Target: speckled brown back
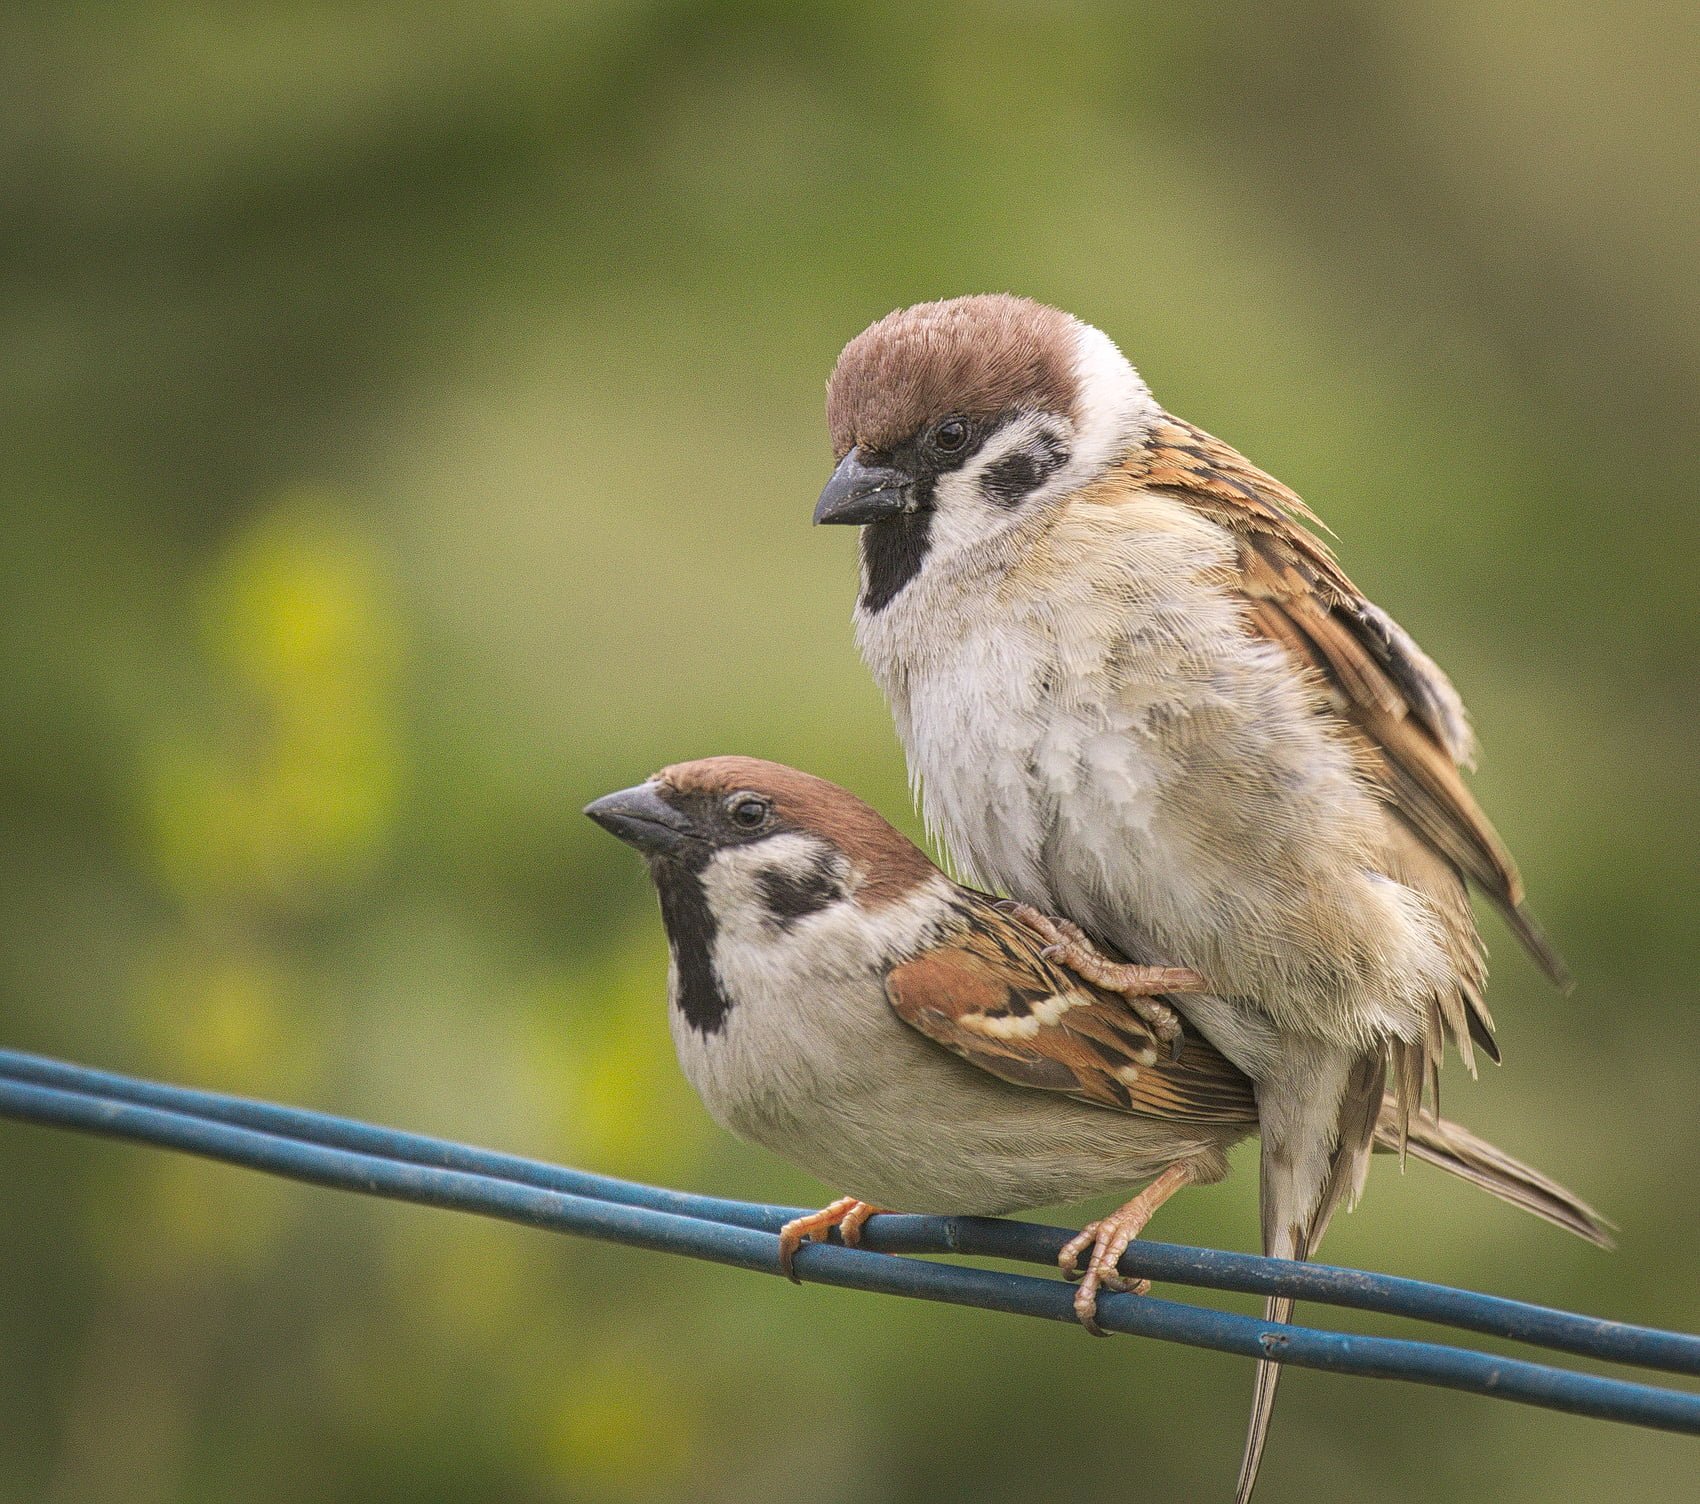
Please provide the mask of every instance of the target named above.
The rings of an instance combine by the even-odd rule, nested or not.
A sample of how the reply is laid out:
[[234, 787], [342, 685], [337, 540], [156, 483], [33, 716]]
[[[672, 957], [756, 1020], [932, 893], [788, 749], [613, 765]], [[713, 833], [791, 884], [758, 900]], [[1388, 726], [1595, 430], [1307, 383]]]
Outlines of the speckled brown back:
[[875, 454], [903, 441], [927, 424], [950, 414], [987, 418], [1019, 406], [1072, 415], [1078, 390], [1074, 372], [1075, 320], [1059, 310], [1009, 294], [988, 294], [920, 304], [888, 314], [850, 341], [841, 354], [828, 384], [827, 417], [835, 458], [840, 458], [854, 446]]

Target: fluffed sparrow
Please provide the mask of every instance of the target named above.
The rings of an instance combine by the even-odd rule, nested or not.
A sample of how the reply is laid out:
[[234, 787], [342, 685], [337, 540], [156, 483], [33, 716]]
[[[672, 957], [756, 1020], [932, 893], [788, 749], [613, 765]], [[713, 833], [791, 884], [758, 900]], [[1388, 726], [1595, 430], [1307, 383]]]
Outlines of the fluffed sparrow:
[[[1486, 968], [1465, 885], [1479, 887], [1554, 981], [1566, 973], [1528, 914], [1515, 864], [1460, 776], [1475, 747], [1457, 691], [1403, 629], [1357, 590], [1307, 523], [1316, 521], [1299, 497], [1220, 441], [1164, 411], [1107, 335], [1061, 311], [1001, 294], [918, 305], [883, 318], [847, 345], [829, 381], [827, 411], [837, 467], [814, 513], [818, 522], [863, 524], [857, 640], [891, 706], [926, 819], [970, 878], [1072, 921], [1130, 958], [1195, 967], [1213, 986], [1174, 1005], [1255, 1083], [1262, 1139], [1263, 1244], [1269, 1254], [1305, 1258], [1335, 1212], [1360, 1191], [1389, 1073], [1402, 1122], [1434, 1091], [1445, 1041], [1498, 1058], [1482, 993]], [[1274, 1393], [1275, 1368], [1261, 1369], [1239, 1498], [1248, 1498]]]

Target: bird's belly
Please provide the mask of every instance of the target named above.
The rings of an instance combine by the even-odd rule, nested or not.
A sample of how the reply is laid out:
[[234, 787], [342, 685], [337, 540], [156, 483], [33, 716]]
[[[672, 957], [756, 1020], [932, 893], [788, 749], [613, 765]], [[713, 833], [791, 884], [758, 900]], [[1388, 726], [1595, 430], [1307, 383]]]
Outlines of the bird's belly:
[[910, 1157], [916, 1130], [892, 1135], [862, 1132], [847, 1124], [835, 1138], [791, 1155], [792, 1161], [835, 1190], [889, 1210], [966, 1215], [1001, 1215], [1045, 1205], [1073, 1203], [1103, 1194], [1130, 1192], [1171, 1164], [1218, 1147], [1211, 1135], [1200, 1132], [1196, 1142], [1168, 1141], [1128, 1118], [1107, 1123], [1058, 1121], [1055, 1116], [1012, 1113], [990, 1120], [957, 1117], [929, 1126], [930, 1152], [923, 1160]]
[[964, 1062], [908, 1028], [890, 1011], [881, 994], [849, 1001], [818, 1020], [834, 1034], [789, 1020], [780, 1034], [743, 1004], [729, 1017], [723, 1037], [707, 1041], [679, 1037], [681, 1062], [715, 1120], [741, 1137], [769, 1149], [841, 1193], [893, 1210], [990, 1216], [1132, 1188], [1179, 1160], [1201, 1158], [1205, 1178], [1221, 1168], [1221, 1151], [1244, 1133], [1244, 1126], [1162, 1124], [1006, 1083]]
[[739, 1132], [786, 1157], [834, 1190], [891, 1210], [972, 1215], [996, 1215], [1131, 1190], [1177, 1161], [1204, 1155], [1212, 1162], [1244, 1129], [1172, 1128], [997, 1081], [963, 1064], [978, 1077], [949, 1083], [933, 1079], [923, 1095], [874, 1090], [829, 1106], [819, 1101], [776, 1122], [765, 1119], [740, 1124]]

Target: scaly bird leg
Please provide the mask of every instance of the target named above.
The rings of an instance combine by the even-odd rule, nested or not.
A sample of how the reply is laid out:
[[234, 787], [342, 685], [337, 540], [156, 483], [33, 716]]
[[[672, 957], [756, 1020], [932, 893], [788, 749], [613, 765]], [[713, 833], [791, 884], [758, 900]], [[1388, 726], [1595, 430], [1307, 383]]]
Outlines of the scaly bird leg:
[[1210, 984], [1203, 976], [1189, 968], [1140, 965], [1113, 961], [1099, 950], [1079, 927], [1066, 919], [1050, 916], [1026, 904], [1009, 901], [1001, 907], [1045, 941], [1045, 954], [1105, 990], [1118, 993], [1173, 1053], [1181, 1042], [1181, 1018], [1172, 1006], [1162, 1000], [1161, 994], [1210, 991]]
[[[1175, 1192], [1193, 1181], [1192, 1167], [1184, 1161], [1165, 1170], [1134, 1198], [1108, 1217], [1088, 1225], [1059, 1251], [1058, 1263], [1066, 1278], [1082, 1278], [1074, 1299], [1074, 1310], [1081, 1324], [1093, 1335], [1104, 1336], [1095, 1319], [1099, 1288], [1118, 1293], [1147, 1294], [1149, 1280], [1128, 1278], [1117, 1273], [1119, 1260], [1131, 1242], [1141, 1233], [1153, 1215]], [[1082, 1253], [1092, 1249], [1083, 1273], [1076, 1268]]]
[[793, 1268], [795, 1254], [806, 1239], [822, 1240], [835, 1226], [845, 1247], [858, 1247], [863, 1228], [870, 1217], [882, 1209], [846, 1195], [836, 1200], [820, 1211], [794, 1219], [780, 1229], [780, 1270], [795, 1283], [801, 1283]]

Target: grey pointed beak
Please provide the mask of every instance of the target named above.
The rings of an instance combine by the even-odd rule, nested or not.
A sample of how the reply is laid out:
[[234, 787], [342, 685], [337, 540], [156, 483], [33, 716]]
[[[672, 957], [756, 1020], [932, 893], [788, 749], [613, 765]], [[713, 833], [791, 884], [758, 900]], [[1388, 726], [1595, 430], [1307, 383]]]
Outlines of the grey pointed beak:
[[858, 447], [853, 447], [839, 463], [821, 494], [813, 515], [814, 524], [860, 525], [878, 522], [914, 511], [914, 478], [899, 469], [865, 463]]
[[647, 856], [661, 857], [678, 854], [697, 837], [688, 819], [665, 801], [650, 781], [600, 798], [585, 806], [584, 813], [602, 828]]

